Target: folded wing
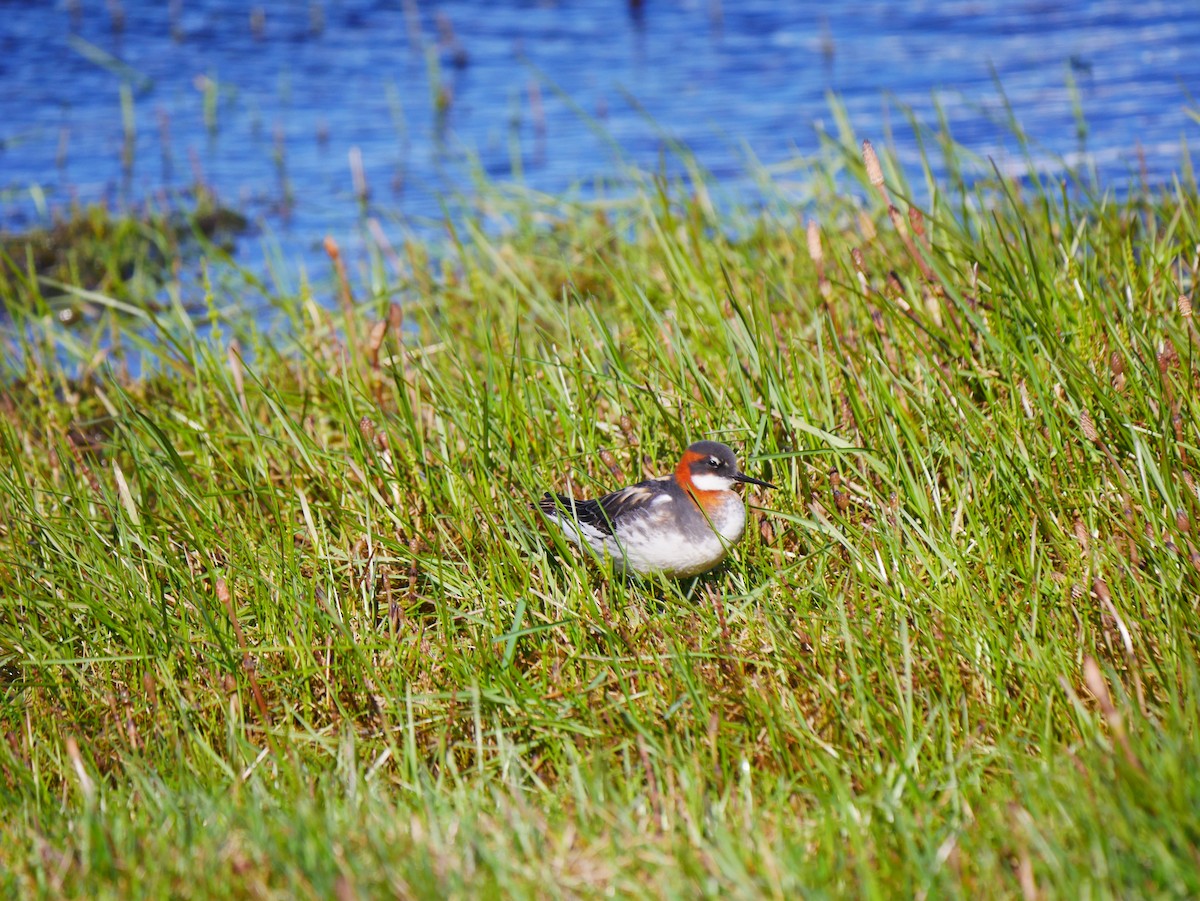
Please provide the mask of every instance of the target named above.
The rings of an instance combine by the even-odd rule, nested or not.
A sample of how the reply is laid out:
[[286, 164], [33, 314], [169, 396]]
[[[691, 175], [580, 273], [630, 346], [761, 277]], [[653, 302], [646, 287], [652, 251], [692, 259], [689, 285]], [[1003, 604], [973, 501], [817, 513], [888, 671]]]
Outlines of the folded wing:
[[651, 483], [646, 482], [616, 491], [594, 500], [579, 500], [561, 495], [547, 493], [539, 503], [540, 509], [546, 514], [557, 517], [563, 509], [583, 527], [605, 535], [613, 536], [618, 519], [648, 510], [656, 495]]

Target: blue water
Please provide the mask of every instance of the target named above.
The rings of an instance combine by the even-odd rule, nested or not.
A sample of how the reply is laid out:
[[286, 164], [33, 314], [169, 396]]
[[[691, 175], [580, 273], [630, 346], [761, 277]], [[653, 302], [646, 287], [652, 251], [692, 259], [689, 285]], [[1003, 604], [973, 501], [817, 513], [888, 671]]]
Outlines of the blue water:
[[[256, 15], [242, 2], [97, 1], [0, 4], [0, 227], [21, 228], [76, 199], [134, 203], [204, 180], [227, 203], [248, 211], [287, 259], [321, 267], [320, 239], [328, 233], [350, 247], [362, 239], [361, 213], [349, 162], [353, 147], [361, 154], [371, 213], [379, 215], [390, 239], [441, 215], [446, 195], [470, 191], [473, 159], [494, 182], [512, 179], [553, 194], [619, 172], [611, 140], [624, 160], [652, 169], [659, 165], [666, 137], [686, 144], [718, 179], [737, 185], [750, 155], [767, 164], [816, 150], [816, 123], [832, 128], [826, 92], [838, 93], [860, 135], [894, 140], [904, 160], [915, 164], [915, 142], [900, 109], [907, 105], [932, 124], [935, 102], [943, 107], [959, 142], [1015, 172], [1025, 164], [1007, 129], [997, 78], [1022, 127], [1036, 140], [1038, 167], [1053, 174], [1066, 162], [1093, 168], [1115, 188], [1144, 176], [1161, 183], [1181, 166], [1181, 136], [1200, 144], [1190, 92], [1200, 88], [1200, 15], [1188, 2], [1035, 2], [789, 3], [767, 0], [517, 2], [364, 0], [263, 3]], [[1088, 127], [1081, 142], [1069, 84], [1073, 81]], [[242, 239], [238, 255], [253, 261], [261, 252], [260, 237]], [[121, 85], [127, 86], [132, 125], [122, 116]], [[126, 135], [133, 134], [132, 155], [123, 161]]]

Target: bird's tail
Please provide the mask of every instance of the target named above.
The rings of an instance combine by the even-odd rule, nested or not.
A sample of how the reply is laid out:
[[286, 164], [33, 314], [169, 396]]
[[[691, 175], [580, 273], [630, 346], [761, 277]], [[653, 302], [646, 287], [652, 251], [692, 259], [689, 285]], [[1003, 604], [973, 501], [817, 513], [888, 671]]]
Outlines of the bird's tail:
[[554, 516], [559, 513], [560, 507], [564, 507], [569, 510], [573, 508], [574, 504], [573, 499], [556, 493], [546, 492], [538, 502], [530, 504], [531, 508], [535, 508], [548, 515]]

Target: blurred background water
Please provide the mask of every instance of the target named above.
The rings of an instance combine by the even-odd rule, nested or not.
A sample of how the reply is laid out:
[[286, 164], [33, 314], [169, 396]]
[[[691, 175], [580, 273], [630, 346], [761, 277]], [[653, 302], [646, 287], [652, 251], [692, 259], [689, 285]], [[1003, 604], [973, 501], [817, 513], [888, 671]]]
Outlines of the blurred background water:
[[[1022, 2], [790, 3], [773, 0], [571, 0], [501, 3], [478, 0], [293, 0], [256, 5], [231, 0], [0, 2], [0, 229], [27, 228], [78, 201], [104, 200], [118, 207], [203, 182], [254, 220], [284, 260], [316, 261], [326, 233], [349, 245], [361, 239], [364, 211], [383, 210], [401, 227], [440, 217], [446, 196], [470, 192], [475, 163], [491, 181], [517, 180], [535, 190], [557, 193], [619, 174], [618, 158], [651, 169], [660, 166], [668, 139], [683, 143], [719, 181], [737, 185], [752, 158], [769, 164], [817, 149], [817, 123], [831, 127], [828, 93], [839, 96], [860, 135], [893, 140], [903, 159], [916, 160], [916, 141], [901, 112], [907, 105], [928, 123], [942, 107], [957, 141], [1015, 171], [1025, 164], [1006, 125], [1007, 106], [1036, 144], [1036, 165], [1046, 173], [1081, 165], [1115, 188], [1137, 181], [1164, 182], [1183, 165], [1183, 137], [1198, 135], [1192, 90], [1200, 85], [1200, 18], [1192, 2]], [[262, 242], [252, 236], [237, 245], [244, 261], [261, 254]]]

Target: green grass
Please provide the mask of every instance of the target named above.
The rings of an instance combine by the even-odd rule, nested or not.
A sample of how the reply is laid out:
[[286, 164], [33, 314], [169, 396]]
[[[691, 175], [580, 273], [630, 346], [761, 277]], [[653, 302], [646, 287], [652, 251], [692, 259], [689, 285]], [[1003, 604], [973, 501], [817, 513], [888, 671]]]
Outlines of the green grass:
[[[640, 896], [713, 897], [1194, 897], [1200, 894], [1200, 598], [1196, 322], [1184, 315], [1198, 263], [1200, 197], [1190, 181], [1120, 200], [1096, 191], [934, 180], [921, 216], [910, 216], [900, 175], [887, 178], [893, 217], [849, 138], [804, 175], [807, 207], [713, 213], [704, 190], [648, 180], [631, 198], [589, 205], [488, 196], [510, 219], [502, 233], [460, 222], [444, 265], [418, 244], [372, 266], [347, 318], [330, 292], [273, 297], [282, 324], [256, 328], [227, 282], [214, 279], [195, 322], [177, 285], [159, 313], [106, 304], [68, 336], [10, 268], [0, 465], [0, 881], [7, 894], [90, 897]], [[747, 470], [781, 486], [753, 495], [748, 538], [689, 597], [667, 584], [626, 584], [574, 554], [528, 507], [546, 487], [588, 494], [669, 469], [686, 443], [707, 436], [735, 445]], [[119, 360], [134, 351], [143, 374], [129, 377]], [[810, 253], [805, 217], [820, 236], [820, 255]]]

